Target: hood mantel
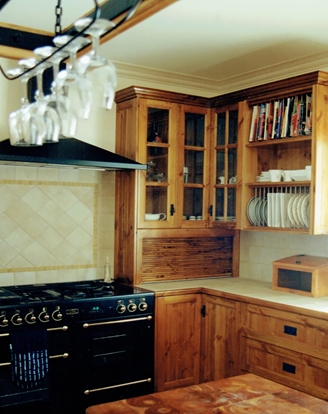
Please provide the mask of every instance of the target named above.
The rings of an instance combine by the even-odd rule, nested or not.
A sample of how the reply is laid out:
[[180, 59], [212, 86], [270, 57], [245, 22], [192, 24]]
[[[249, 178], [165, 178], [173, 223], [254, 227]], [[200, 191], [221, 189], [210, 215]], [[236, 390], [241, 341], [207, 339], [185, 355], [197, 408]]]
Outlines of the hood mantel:
[[39, 167], [52, 167], [61, 168], [65, 167], [95, 169], [110, 171], [123, 170], [146, 170], [147, 166], [130, 159], [124, 157], [74, 138], [60, 139], [58, 143], [54, 144], [45, 144], [39, 147], [19, 147], [11, 145], [9, 139], [0, 142], [0, 164], [5, 165], [19, 165]]

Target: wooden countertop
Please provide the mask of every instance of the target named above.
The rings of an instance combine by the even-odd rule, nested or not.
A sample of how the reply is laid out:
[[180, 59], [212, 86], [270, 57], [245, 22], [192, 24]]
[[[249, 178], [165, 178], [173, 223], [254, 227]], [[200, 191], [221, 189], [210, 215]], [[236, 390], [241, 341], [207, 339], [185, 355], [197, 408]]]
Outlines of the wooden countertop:
[[286, 413], [293, 414], [328, 413], [328, 402], [252, 374], [247, 374], [210, 382], [142, 396], [93, 406], [86, 409], [86, 414], [160, 414], [164, 413], [171, 414], [201, 414], [240, 413], [259, 414], [263, 413], [278, 414]]
[[159, 282], [153, 283], [144, 283], [137, 286], [154, 291], [156, 296], [162, 296], [186, 293], [202, 293], [211, 294], [246, 302], [265, 305], [264, 301], [268, 302], [268, 304], [283, 310], [295, 311], [296, 308], [303, 313], [327, 319], [328, 317], [328, 297], [320, 297], [314, 298], [292, 293], [283, 292], [272, 289], [272, 283], [242, 278], [215, 278], [187, 280]]

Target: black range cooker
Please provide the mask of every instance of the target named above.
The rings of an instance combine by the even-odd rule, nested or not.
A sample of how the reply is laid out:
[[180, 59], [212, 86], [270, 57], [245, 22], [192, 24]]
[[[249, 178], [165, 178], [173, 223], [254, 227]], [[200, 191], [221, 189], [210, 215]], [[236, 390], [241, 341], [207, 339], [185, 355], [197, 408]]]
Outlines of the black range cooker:
[[24, 410], [35, 413], [66, 413], [83, 414], [87, 406], [150, 393], [154, 391], [153, 373], [154, 349], [154, 293], [143, 289], [116, 283], [106, 283], [101, 280], [35, 285], [13, 286], [0, 288], [0, 413], [20, 413]]

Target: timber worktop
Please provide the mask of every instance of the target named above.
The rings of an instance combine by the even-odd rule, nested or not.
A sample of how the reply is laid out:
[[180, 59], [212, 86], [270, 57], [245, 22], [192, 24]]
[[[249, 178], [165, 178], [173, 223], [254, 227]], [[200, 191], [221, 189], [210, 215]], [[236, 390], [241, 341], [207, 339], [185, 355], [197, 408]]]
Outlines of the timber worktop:
[[194, 280], [147, 283], [140, 284], [139, 286], [155, 292], [155, 296], [162, 296], [186, 293], [204, 293], [256, 304], [265, 304], [282, 309], [295, 308], [302, 309], [303, 313], [315, 314], [322, 317], [328, 318], [328, 296], [317, 298], [308, 297], [292, 293], [289, 293], [273, 290], [272, 283], [242, 278], [226, 278], [220, 277], [218, 278], [200, 279]]
[[86, 414], [139, 414], [172, 413], [176, 414], [245, 413], [266, 413], [277, 414], [286, 413], [293, 414], [328, 413], [328, 403], [325, 401], [253, 374], [238, 376], [191, 386], [109, 403], [102, 404], [87, 408]]

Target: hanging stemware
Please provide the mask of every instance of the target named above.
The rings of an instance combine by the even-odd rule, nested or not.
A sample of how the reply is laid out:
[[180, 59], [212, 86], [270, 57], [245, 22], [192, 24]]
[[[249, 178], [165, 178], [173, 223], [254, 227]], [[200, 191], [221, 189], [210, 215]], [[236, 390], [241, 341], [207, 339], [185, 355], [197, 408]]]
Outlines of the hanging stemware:
[[45, 125], [45, 131], [43, 139], [43, 143], [55, 143], [59, 141], [60, 120], [58, 114], [55, 109], [47, 105], [47, 101], [43, 92], [43, 74], [46, 69], [52, 66], [50, 62], [46, 61], [37, 66], [34, 70], [36, 75], [37, 83], [37, 89], [35, 93], [35, 102], [30, 105], [32, 112], [42, 117]]
[[[117, 76], [115, 67], [113, 63], [99, 54], [100, 37], [116, 25], [110, 20], [99, 18], [88, 28], [83, 32], [91, 36], [92, 40], [92, 50], [80, 58], [79, 61], [80, 66], [85, 74], [96, 88], [101, 88], [102, 106], [107, 109], [111, 109], [114, 101], [115, 92], [117, 85]], [[92, 20], [91, 18], [82, 18], [74, 23], [76, 30], [81, 31], [85, 29], [90, 24]]]
[[48, 105], [57, 111], [60, 119], [60, 129], [59, 134], [68, 137], [73, 137], [75, 134], [77, 126], [77, 114], [70, 103], [69, 99], [64, 95], [62, 89], [58, 85], [58, 81], [56, 82], [57, 77], [59, 72], [59, 68], [61, 61], [69, 56], [69, 53], [64, 50], [58, 51], [52, 56], [51, 56], [57, 49], [56, 47], [48, 46], [43, 46], [34, 50], [34, 53], [41, 58], [48, 58], [48, 61], [51, 62], [53, 71], [53, 81], [51, 85], [51, 94], [45, 96], [45, 100]]
[[25, 72], [25, 70], [34, 67], [37, 62], [35, 59], [23, 59], [18, 62], [20, 67], [8, 70], [6, 73], [9, 77], [15, 77], [21, 75], [20, 79], [23, 86], [23, 96], [21, 99], [21, 108], [9, 114], [9, 132], [11, 145], [16, 146], [39, 146], [43, 144], [43, 139], [45, 135], [45, 125], [42, 116], [34, 112], [28, 98], [28, 81], [36, 75], [34, 71]]
[[91, 109], [92, 103], [92, 85], [82, 72], [78, 65], [76, 56], [78, 51], [83, 47], [90, 43], [89, 39], [81, 37], [74, 39], [71, 43], [67, 44], [67, 43], [72, 37], [68, 35], [61, 35], [55, 37], [53, 41], [56, 46], [59, 47], [66, 45], [63, 50], [69, 52], [70, 59], [66, 69], [59, 72], [55, 80], [58, 87], [66, 97], [68, 97], [73, 108], [76, 108], [79, 118], [88, 119]]

